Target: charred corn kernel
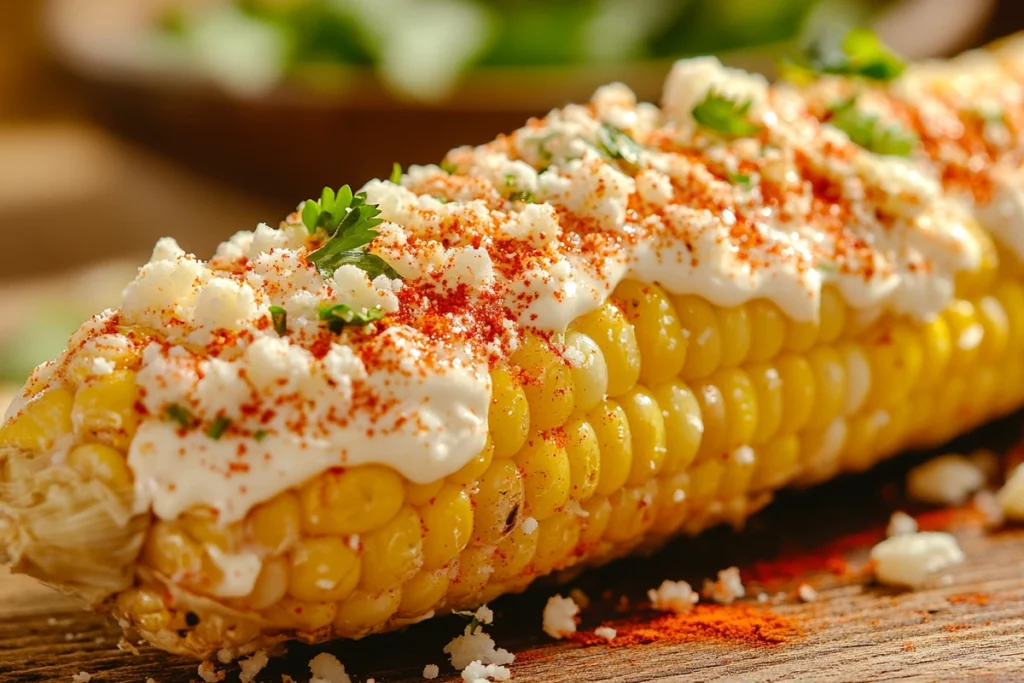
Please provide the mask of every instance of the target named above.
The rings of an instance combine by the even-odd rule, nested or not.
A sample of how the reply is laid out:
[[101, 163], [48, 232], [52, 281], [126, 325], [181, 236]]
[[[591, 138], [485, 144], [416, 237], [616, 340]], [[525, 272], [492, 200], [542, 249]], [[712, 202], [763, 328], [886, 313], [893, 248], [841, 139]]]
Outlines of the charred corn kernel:
[[609, 400], [604, 402], [587, 417], [596, 434], [600, 451], [600, 466], [596, 493], [606, 495], [620, 488], [628, 478], [632, 465], [632, 450], [631, 435], [625, 411], [614, 401]]
[[[468, 462], [454, 474], [448, 478], [453, 482], [465, 486], [471, 485], [480, 478], [490, 465], [493, 458], [494, 447], [492, 442], [489, 438], [484, 447], [479, 454]], [[420, 505], [427, 501], [413, 501], [409, 495], [409, 489], [407, 486], [407, 497], [412, 504]]]
[[411, 482], [405, 482], [405, 498], [408, 503], [415, 506], [425, 505], [435, 498], [445, 484], [445, 480], [437, 480], [423, 484], [418, 484]]
[[775, 365], [782, 381], [783, 413], [778, 433], [785, 434], [797, 432], [805, 425], [813, 409], [816, 392], [813, 369], [805, 358], [792, 354], [784, 354], [776, 360]]
[[755, 393], [757, 408], [757, 425], [750, 439], [750, 445], [757, 445], [767, 442], [778, 430], [781, 423], [783, 412], [783, 400], [782, 381], [777, 369], [769, 364], [761, 363], [747, 366], [746, 369]]
[[524, 489], [520, 469], [510, 460], [494, 460], [481, 479], [476, 491], [472, 496], [474, 511], [474, 535], [473, 542], [482, 544], [495, 543], [512, 529], [520, 518], [522, 511]]
[[620, 309], [613, 304], [609, 303], [573, 322], [571, 330], [589, 336], [599, 347], [606, 363], [608, 375], [608, 384], [607, 395], [613, 397], [623, 394], [634, 386], [639, 378], [641, 363], [640, 353], [634, 329]]
[[586, 516], [581, 518], [582, 526], [579, 541], [582, 546], [592, 547], [598, 543], [606, 532], [611, 517], [611, 504], [607, 496], [598, 495], [585, 502], [582, 506]]
[[419, 510], [424, 535], [423, 540], [423, 568], [430, 569], [440, 567], [455, 559], [469, 543], [473, 530], [473, 506], [467, 491], [461, 486], [451, 483], [445, 485], [433, 500]]
[[203, 569], [203, 551], [199, 544], [190, 538], [177, 523], [165, 521], [157, 521], [150, 528], [142, 549], [140, 558], [143, 563], [165, 576], [179, 580], [190, 575], [198, 575]]
[[674, 302], [686, 342], [686, 358], [681, 373], [682, 379], [691, 380], [707, 377], [720, 366], [722, 351], [722, 334], [714, 308], [705, 300], [695, 296], [674, 297]]
[[944, 376], [952, 355], [952, 344], [949, 328], [944, 318], [940, 316], [924, 324], [921, 328], [923, 363], [925, 371], [921, 373], [917, 388], [924, 388], [933, 386], [942, 380]]
[[615, 542], [626, 542], [640, 539], [653, 524], [656, 518], [656, 511], [654, 504], [657, 498], [658, 485], [656, 480], [650, 480], [642, 485], [624, 487], [610, 496], [611, 512], [608, 527], [605, 533], [606, 538]]
[[846, 306], [841, 295], [834, 286], [829, 285], [822, 289], [820, 309], [820, 321], [818, 333], [818, 343], [831, 344], [842, 336], [846, 326]]
[[814, 375], [815, 399], [813, 408], [804, 428], [810, 430], [822, 430], [843, 412], [847, 396], [845, 364], [839, 352], [831, 346], [820, 345], [808, 352], [807, 357]]
[[691, 389], [685, 383], [675, 380], [660, 385], [651, 392], [661, 409], [665, 431], [666, 453], [662, 471], [670, 474], [683, 471], [695, 458], [699, 449], [704, 429], [699, 404]]
[[338, 605], [333, 621], [334, 632], [340, 637], [359, 638], [382, 628], [398, 611], [402, 595], [401, 591], [397, 588], [375, 593], [369, 593], [357, 590]]
[[138, 399], [138, 390], [135, 380], [135, 373], [127, 370], [116, 370], [110, 374], [96, 377], [78, 390], [75, 396], [71, 416], [75, 431], [79, 436], [104, 442], [122, 451], [127, 449], [138, 426], [138, 416], [134, 407]]
[[569, 458], [564, 448], [550, 438], [532, 438], [514, 460], [522, 472], [525, 495], [525, 514], [540, 521], [550, 516], [568, 502], [571, 477]]
[[308, 602], [286, 597], [260, 613], [268, 623], [274, 624], [276, 628], [290, 628], [307, 635], [316, 634], [329, 630], [336, 616], [339, 604], [335, 602]]
[[726, 368], [737, 366], [744, 362], [750, 350], [752, 340], [751, 326], [747, 307], [743, 306], [720, 308], [716, 310], [721, 337], [721, 353], [720, 366]]
[[632, 458], [632, 463], [627, 483], [633, 485], [643, 483], [659, 472], [665, 460], [667, 451], [664, 419], [659, 405], [650, 392], [639, 386], [620, 398], [620, 404], [625, 414], [630, 427]]
[[62, 387], [56, 387], [35, 396], [9, 421], [0, 428], [0, 445], [31, 451], [40, 452], [49, 450], [57, 440], [72, 432], [72, 407], [74, 399], [70, 391]]
[[746, 304], [751, 330], [751, 345], [746, 359], [750, 362], [764, 362], [772, 359], [781, 351], [786, 335], [786, 318], [779, 308], [772, 302], [762, 299], [756, 299]]
[[250, 595], [237, 601], [235, 606], [245, 611], [261, 611], [270, 607], [285, 597], [288, 587], [288, 560], [283, 557], [264, 558], [261, 568]]
[[285, 492], [254, 508], [246, 518], [246, 530], [249, 541], [271, 555], [277, 555], [288, 551], [299, 539], [301, 532], [301, 520], [302, 512], [298, 498], [294, 493]]
[[[341, 600], [351, 594], [360, 580], [361, 568], [359, 555], [343, 540], [335, 537], [303, 538], [290, 553], [290, 560], [288, 594], [295, 599], [310, 602], [324, 602]], [[379, 569], [372, 564], [368, 564], [375, 572]]]
[[601, 455], [597, 435], [590, 423], [580, 418], [569, 423], [565, 428], [566, 452], [569, 460], [570, 478], [570, 495], [574, 500], [583, 501], [591, 497], [596, 490], [600, 469], [600, 461]]
[[725, 403], [726, 421], [726, 430], [723, 445], [725, 451], [730, 451], [749, 443], [756, 429], [758, 417], [758, 408], [755, 388], [748, 375], [743, 370], [736, 368], [719, 370], [710, 380], [720, 389]]
[[118, 451], [108, 446], [100, 444], [84, 444], [71, 450], [67, 457], [68, 464], [82, 475], [85, 479], [95, 479], [101, 481], [113, 490], [130, 492], [133, 480], [132, 474], [126, 463], [124, 456]]
[[441, 569], [423, 570], [414, 576], [403, 585], [397, 614], [401, 617], [410, 617], [417, 616], [427, 613], [442, 601], [450, 584], [450, 579], [446, 568]]
[[362, 536], [362, 559], [367, 571], [362, 572], [359, 588], [369, 591], [382, 591], [397, 587], [419, 570], [423, 563], [423, 543], [420, 517], [413, 508], [405, 507], [387, 524], [373, 533]]
[[678, 316], [668, 297], [662, 289], [656, 285], [639, 283], [633, 280], [626, 280], [618, 286], [613, 295], [620, 304], [626, 317], [634, 327], [641, 360], [640, 381], [646, 385], [651, 386], [677, 375], [683, 366], [686, 354], [686, 344]]
[[995, 360], [1002, 357], [1008, 347], [1009, 339], [1009, 320], [1006, 312], [998, 300], [993, 296], [983, 296], [977, 302], [977, 310], [984, 333], [979, 351], [981, 358], [990, 363]]
[[575, 403], [574, 412], [579, 415], [585, 414], [594, 408], [605, 398], [608, 388], [608, 368], [601, 350], [594, 340], [581, 333], [570, 331], [566, 336], [566, 346], [576, 351], [575, 361], [570, 371], [574, 390], [573, 394]]
[[580, 537], [580, 519], [575, 513], [563, 511], [541, 522], [533, 535], [537, 536], [536, 547], [532, 562], [534, 573], [545, 574], [555, 569], [563, 567], [570, 563]]
[[534, 558], [539, 537], [536, 528], [529, 532], [525, 530], [523, 524], [518, 524], [498, 545], [491, 559], [493, 566], [493, 580], [502, 581], [520, 576], [526, 571]]
[[555, 354], [548, 342], [535, 334], [528, 334], [521, 341], [518, 349], [511, 358], [512, 362], [520, 368], [526, 378], [522, 387], [527, 399], [530, 413], [530, 423], [534, 431], [543, 431], [557, 427], [564, 423], [573, 410], [574, 404], [571, 370], [564, 360]]
[[956, 373], [969, 371], [976, 366], [976, 361], [984, 334], [984, 328], [979, 319], [976, 309], [971, 302], [964, 300], [956, 300], [951, 303], [943, 313], [943, 317], [946, 321], [949, 328], [953, 350], [950, 365], [950, 371]]
[[525, 444], [530, 428], [530, 412], [525, 392], [520, 384], [506, 369], [498, 368], [491, 371], [491, 402], [488, 414], [488, 423], [494, 447], [493, 458], [504, 458], [511, 457]]
[[494, 547], [489, 546], [470, 546], [459, 556], [456, 575], [451, 584], [447, 596], [447, 604], [456, 610], [474, 604], [495, 571], [494, 562]]
[[402, 506], [404, 495], [402, 478], [391, 469], [376, 465], [363, 465], [352, 468], [330, 470], [311, 480], [303, 486], [299, 496], [302, 512], [302, 526], [305, 533], [319, 535], [343, 535], [364, 533], [380, 527], [393, 517]]
[[[867, 405], [871, 408], [880, 408], [890, 406], [905, 399], [920, 375], [923, 362], [923, 350], [915, 332], [904, 323], [897, 323], [882, 328], [868, 342], [866, 350], [871, 367], [872, 386], [867, 399]], [[978, 335], [982, 333], [981, 325], [977, 324]]]
[[725, 447], [728, 426], [725, 399], [720, 388], [715, 384], [709, 381], [699, 381], [692, 384], [694, 395], [699, 406], [703, 427], [703, 433], [697, 456], [697, 460], [703, 460], [721, 453]]
[[755, 466], [750, 486], [755, 490], [761, 490], [780, 487], [791, 481], [797, 471], [800, 462], [799, 439], [795, 434], [789, 434], [776, 437], [763, 445], [755, 452]]

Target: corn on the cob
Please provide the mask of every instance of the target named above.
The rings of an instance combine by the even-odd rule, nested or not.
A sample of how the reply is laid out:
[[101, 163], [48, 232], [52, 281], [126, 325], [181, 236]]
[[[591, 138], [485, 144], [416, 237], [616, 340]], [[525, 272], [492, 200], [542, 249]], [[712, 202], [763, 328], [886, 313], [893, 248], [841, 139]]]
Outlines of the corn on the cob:
[[[678, 533], [695, 533], [721, 522], [740, 524], [783, 486], [811, 484], [866, 467], [906, 447], [937, 443], [1024, 403], [1024, 278], [1011, 244], [967, 226], [982, 255], [973, 268], [957, 272], [956, 287], [939, 314], [925, 320], [851, 305], [837, 286], [825, 284], [813, 320], [796, 320], [767, 296], [723, 306], [696, 294], [675, 294], [656, 283], [627, 277], [595, 309], [573, 319], [563, 335], [523, 326], [517, 346], [491, 364], [486, 443], [481, 451], [447, 476], [415, 482], [396, 468], [373, 462], [340, 468], [326, 465], [297, 485], [260, 498], [236, 520], [200, 504], [175, 514], [139, 507], [140, 481], [126, 458], [143, 421], [169, 419], [147, 413], [138, 377], [153, 360], [142, 357], [148, 343], [168, 333], [157, 324], [124, 323], [116, 313], [100, 316], [73, 337], [64, 356], [34, 373], [0, 433], [0, 545], [16, 568], [71, 590], [108, 610], [159, 648], [203, 656], [223, 648], [238, 653], [285, 639], [359, 638], [521, 590], [539, 577], [657, 547]], [[428, 173], [417, 191], [463, 199], [500, 186], [481, 172], [453, 190]], [[212, 440], [230, 426], [216, 410], [204, 427]], [[179, 407], [170, 418], [193, 430], [196, 419]], [[1016, 74], [1004, 68], [997, 82], [1022, 91]], [[450, 156], [459, 167], [474, 163], [465, 149]], [[226, 247], [220, 269], [240, 268]], [[610, 157], [636, 164], [622, 149]], [[583, 239], [594, 228], [584, 225], [575, 233]]]

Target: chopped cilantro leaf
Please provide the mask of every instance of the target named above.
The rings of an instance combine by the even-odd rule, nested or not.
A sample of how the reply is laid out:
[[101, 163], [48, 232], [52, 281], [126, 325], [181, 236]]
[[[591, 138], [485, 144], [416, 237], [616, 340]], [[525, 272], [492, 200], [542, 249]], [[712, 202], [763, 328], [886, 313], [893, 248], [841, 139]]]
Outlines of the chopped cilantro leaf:
[[192, 427], [196, 424], [196, 420], [189, 410], [179, 404], [170, 404], [165, 411], [166, 418], [178, 423], [184, 429], [188, 429]]
[[749, 174], [737, 173], [733, 173], [730, 172], [726, 175], [730, 183], [743, 187], [745, 189], [749, 189], [752, 185], [752, 179]]
[[699, 124], [723, 134], [735, 136], [745, 136], [755, 134], [761, 130], [761, 126], [751, 123], [747, 117], [752, 104], [750, 99], [739, 101], [712, 90], [708, 92], [707, 96], [692, 109], [692, 115]]
[[904, 61], [889, 49], [885, 45], [870, 29], [856, 28], [847, 33], [840, 42], [823, 40], [812, 45], [807, 51], [805, 57], [790, 66], [817, 74], [827, 74], [853, 76], [880, 81], [890, 81], [901, 75], [905, 67]]
[[230, 425], [232, 421], [228, 418], [223, 416], [218, 416], [209, 426], [206, 431], [207, 436], [217, 441], [224, 433]]
[[442, 160], [440, 164], [440, 169], [450, 175], [454, 175], [458, 170], [458, 166], [452, 162], [446, 160]]
[[534, 193], [528, 190], [518, 191], [512, 193], [508, 196], [509, 201], [516, 201], [528, 203], [535, 203], [536, 201]]
[[597, 143], [600, 151], [613, 160], [621, 160], [628, 169], [635, 171], [639, 169], [643, 149], [634, 139], [619, 128], [609, 123], [602, 123], [597, 132]]
[[383, 318], [386, 314], [379, 308], [368, 309], [364, 312], [358, 312], [345, 304], [321, 306], [319, 310], [319, 320], [326, 322], [328, 329], [335, 333], [340, 333], [345, 326], [364, 326], [372, 322]]
[[398, 162], [394, 162], [393, 165], [391, 174], [389, 178], [391, 183], [397, 185], [401, 184], [402, 172], [401, 166]]
[[269, 306], [269, 311], [271, 315], [272, 322], [275, 330], [279, 336], [284, 336], [287, 332], [287, 312], [282, 306]]
[[393, 279], [402, 277], [378, 256], [362, 251], [378, 234], [374, 228], [383, 221], [379, 217], [380, 211], [376, 205], [367, 203], [365, 193], [352, 194], [351, 190], [346, 184], [336, 193], [325, 187], [320, 202], [308, 199], [303, 208], [303, 222], [312, 234], [323, 228], [329, 238], [321, 247], [309, 255], [308, 260], [327, 277], [342, 265], [351, 264], [363, 269], [372, 278], [382, 273]]
[[253, 433], [253, 437], [257, 442], [261, 442], [270, 434], [266, 430], [258, 430]]
[[909, 156], [919, 141], [914, 133], [906, 130], [898, 124], [883, 126], [875, 115], [857, 111], [855, 96], [834, 104], [830, 107], [827, 122], [845, 132], [853, 142], [876, 154], [895, 156]]

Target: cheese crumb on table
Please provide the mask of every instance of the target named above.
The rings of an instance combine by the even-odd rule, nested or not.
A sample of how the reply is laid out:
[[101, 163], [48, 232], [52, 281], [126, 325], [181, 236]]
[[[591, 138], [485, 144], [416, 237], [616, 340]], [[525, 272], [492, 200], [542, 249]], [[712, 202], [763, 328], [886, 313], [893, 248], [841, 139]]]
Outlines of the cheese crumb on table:
[[351, 683], [351, 677], [346, 673], [344, 665], [334, 656], [328, 653], [320, 653], [310, 660], [308, 664], [312, 675], [309, 683]]
[[252, 683], [260, 672], [264, 669], [268, 662], [269, 658], [265, 650], [259, 650], [247, 659], [240, 661], [240, 672], [239, 677], [240, 683]]
[[609, 641], [614, 640], [617, 635], [616, 629], [610, 627], [604, 626], [596, 628], [594, 632], [596, 636], [603, 638]]
[[649, 589], [647, 594], [654, 610], [669, 611], [679, 613], [687, 611], [699, 601], [699, 596], [686, 581], [678, 581], [664, 580], [657, 589]]
[[801, 583], [798, 588], [797, 594], [801, 601], [808, 603], [813, 602], [818, 598], [818, 592], [813, 587], [806, 583]]
[[892, 514], [886, 532], [887, 537], [891, 537], [916, 533], [918, 530], [918, 525], [915, 519], [909, 515], [901, 511], [897, 511]]
[[718, 579], [713, 582], [709, 579], [705, 580], [701, 594], [717, 603], [724, 604], [730, 604], [745, 595], [745, 589], [742, 583], [738, 567], [730, 567], [718, 572]]
[[546, 634], [555, 639], [560, 639], [576, 633], [576, 617], [581, 609], [571, 598], [567, 598], [560, 595], [554, 595], [548, 601], [543, 612], [543, 629]]
[[1018, 465], [1014, 470], [1002, 488], [997, 495], [997, 499], [1005, 517], [1015, 521], [1024, 521], [1024, 465]]
[[912, 499], [931, 504], [942, 505], [960, 505], [967, 501], [970, 495], [984, 486], [986, 482], [986, 475], [983, 469], [974, 461], [962, 455], [956, 454], [945, 454], [932, 459], [912, 469], [907, 476], [907, 493]]
[[89, 673], [82, 671], [72, 676], [72, 683], [89, 683], [93, 677]]
[[205, 661], [200, 663], [197, 670], [199, 677], [206, 683], [217, 683], [223, 680], [225, 676], [224, 671], [217, 671], [213, 663], [209, 661]]
[[1002, 526], [1005, 522], [1005, 512], [1001, 506], [996, 494], [988, 490], [981, 490], [974, 495], [972, 499], [972, 505], [983, 517], [984, 523], [987, 527], [994, 528]]
[[921, 587], [933, 573], [964, 561], [964, 556], [955, 538], [950, 534], [943, 532], [918, 532], [918, 533], [895, 536], [879, 543], [871, 551], [870, 557], [874, 563], [876, 577], [882, 584], [914, 588]]
[[424, 668], [422, 674], [423, 678], [430, 680], [437, 678], [439, 675], [439, 667], [435, 664], [427, 664]]
[[490, 681], [505, 681], [511, 679], [511, 673], [509, 669], [503, 666], [492, 664], [484, 664], [479, 661], [472, 661], [463, 670], [461, 675], [463, 680], [467, 683], [487, 683]]
[[467, 625], [462, 635], [456, 637], [443, 648], [443, 652], [449, 655], [452, 666], [459, 670], [465, 669], [471, 662], [478, 660], [484, 663], [490, 663], [502, 665], [512, 663], [515, 658], [513, 654], [502, 648], [497, 648], [493, 639], [483, 631], [481, 626]]

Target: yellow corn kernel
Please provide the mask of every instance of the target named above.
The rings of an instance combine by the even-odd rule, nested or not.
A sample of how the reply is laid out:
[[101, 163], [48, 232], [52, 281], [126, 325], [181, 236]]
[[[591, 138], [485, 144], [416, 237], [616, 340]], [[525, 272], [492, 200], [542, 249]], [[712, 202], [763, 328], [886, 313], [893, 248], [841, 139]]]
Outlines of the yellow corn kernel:
[[843, 412], [844, 416], [852, 416], [860, 412], [866, 401], [872, 385], [870, 360], [859, 343], [849, 342], [842, 342], [836, 347], [844, 361], [845, 370], [847, 394], [844, 401]]
[[[866, 405], [870, 408], [881, 408], [893, 405], [904, 400], [914, 386], [921, 373], [923, 362], [923, 353], [922, 346], [914, 330], [904, 323], [897, 323], [882, 329], [869, 339], [865, 349], [871, 365], [872, 386], [868, 396]], [[977, 328], [980, 342], [982, 328], [979, 322]]]
[[285, 557], [272, 557], [263, 560], [262, 567], [250, 594], [244, 598], [233, 601], [233, 606], [244, 611], [261, 611], [269, 608], [286, 596], [289, 582], [288, 569], [289, 563]]
[[841, 466], [841, 459], [848, 431], [846, 421], [840, 418], [833, 421], [824, 429], [818, 430], [805, 430], [801, 435], [800, 451], [801, 459], [804, 464], [804, 468], [799, 478], [800, 484], [805, 485], [821, 482], [834, 476], [839, 470]]
[[339, 535], [360, 534], [379, 528], [394, 516], [402, 506], [404, 495], [402, 477], [391, 469], [376, 465], [362, 465], [348, 469], [333, 469], [313, 478], [302, 487], [299, 496], [302, 512], [302, 526], [305, 533]]
[[525, 443], [530, 429], [530, 409], [525, 392], [518, 381], [505, 368], [497, 368], [491, 371], [491, 403], [488, 414], [488, 423], [494, 449], [493, 458], [506, 458], [516, 454]]
[[725, 447], [728, 426], [725, 399], [719, 387], [708, 379], [692, 383], [693, 392], [699, 407], [703, 425], [703, 433], [697, 455], [697, 460], [703, 460], [721, 453]]
[[596, 434], [600, 450], [600, 467], [596, 493], [606, 495], [622, 487], [630, 474], [632, 463], [632, 455], [631, 434], [625, 412], [615, 401], [608, 400], [604, 402], [587, 417]]
[[468, 493], [459, 485], [451, 483], [445, 486], [430, 503], [419, 509], [424, 536], [423, 543], [423, 569], [433, 569], [445, 565], [457, 557], [468, 544], [473, 532], [473, 507]]
[[888, 419], [879, 431], [875, 445], [875, 451], [872, 457], [876, 463], [885, 457], [896, 453], [899, 449], [907, 431], [909, 411], [909, 406], [904, 402], [892, 406], [887, 409]]
[[570, 495], [574, 500], [581, 501], [587, 500], [595, 493], [599, 478], [601, 453], [597, 435], [590, 423], [582, 419], [578, 419], [569, 423], [565, 428], [566, 452], [569, 460], [570, 476]]
[[151, 632], [158, 632], [166, 628], [171, 621], [171, 617], [161, 595], [155, 591], [139, 588], [131, 588], [117, 595], [115, 612], [128, 618], [140, 629]]
[[798, 321], [789, 320], [787, 323], [785, 337], [783, 344], [784, 350], [796, 353], [803, 353], [809, 350], [819, 338], [819, 323], [815, 321]]
[[750, 350], [752, 341], [751, 334], [751, 325], [747, 306], [737, 306], [726, 308], [720, 308], [716, 310], [721, 336], [721, 356], [720, 365], [724, 368], [735, 367], [744, 362]]
[[610, 521], [612, 508], [609, 498], [603, 495], [598, 495], [585, 502], [582, 506], [587, 515], [583, 519], [579, 542], [583, 547], [590, 548], [594, 547], [603, 537]]
[[921, 326], [920, 331], [922, 342], [923, 364], [925, 372], [921, 373], [917, 387], [922, 389], [933, 386], [943, 379], [952, 355], [952, 342], [949, 328], [944, 318], [940, 316]]
[[845, 448], [842, 456], [843, 468], [854, 471], [861, 471], [871, 466], [874, 462], [873, 455], [878, 434], [889, 418], [888, 414], [884, 411], [874, 411], [852, 417], [848, 422]]
[[177, 580], [199, 574], [203, 567], [203, 551], [199, 544], [192, 540], [177, 523], [160, 520], [154, 523], [147, 534], [140, 556], [140, 561], [165, 576]]
[[952, 344], [952, 357], [950, 363], [950, 372], [955, 373], [970, 372], [974, 368], [984, 335], [984, 329], [974, 306], [971, 302], [963, 300], [953, 300], [942, 314], [949, 328]]
[[1007, 320], [1010, 332], [1010, 344], [1013, 353], [1018, 354], [1024, 350], [1024, 286], [1016, 282], [1005, 281], [997, 284], [994, 294], [1007, 315]]
[[787, 434], [796, 432], [803, 427], [813, 410], [816, 392], [813, 370], [806, 358], [793, 354], [784, 354], [778, 358], [775, 364], [782, 382], [783, 402], [783, 414], [778, 433]]
[[[359, 556], [344, 540], [335, 537], [303, 538], [290, 553], [291, 566], [289, 572], [288, 594], [296, 599], [309, 602], [339, 601], [350, 595], [360, 581], [361, 567]], [[370, 574], [379, 570], [372, 564], [368, 564]]]
[[747, 373], [738, 368], [722, 369], [710, 379], [720, 390], [725, 401], [726, 419], [727, 424], [723, 450], [728, 451], [750, 443], [752, 437], [755, 432], [758, 418], [758, 410], [756, 390]]
[[705, 507], [716, 495], [720, 487], [725, 468], [721, 457], [714, 457], [695, 465], [690, 474], [690, 485], [691, 507], [697, 509]]
[[566, 421], [573, 409], [574, 403], [571, 371], [565, 360], [556, 355], [547, 341], [534, 334], [527, 334], [521, 341], [519, 347], [510, 360], [520, 368], [525, 377], [523, 386], [530, 412], [530, 423], [533, 429], [538, 432], [558, 427]]
[[820, 345], [808, 351], [807, 358], [814, 374], [815, 396], [814, 406], [804, 428], [811, 430], [821, 430], [828, 426], [834, 419], [842, 414], [847, 396], [847, 386], [846, 371], [842, 356], [835, 348], [825, 345]]
[[481, 479], [476, 491], [472, 496], [475, 522], [473, 527], [475, 543], [486, 544], [494, 544], [510, 531], [520, 518], [522, 510], [524, 491], [521, 473], [517, 465], [508, 459], [494, 460]]
[[397, 588], [375, 593], [369, 593], [357, 590], [338, 605], [333, 621], [334, 632], [337, 636], [347, 638], [360, 638], [375, 631], [381, 630], [391, 617], [395, 615], [399, 608], [402, 595], [401, 591]]
[[794, 433], [777, 437], [758, 448], [755, 457], [755, 468], [750, 487], [755, 490], [759, 490], [779, 488], [792, 480], [798, 470], [800, 459], [800, 444], [799, 439]]
[[364, 590], [373, 592], [387, 590], [398, 586], [417, 572], [423, 564], [423, 543], [420, 517], [413, 508], [405, 507], [385, 526], [370, 534], [361, 537], [363, 561], [368, 570], [362, 573], [359, 587]]
[[257, 506], [246, 517], [246, 531], [249, 540], [267, 553], [277, 555], [288, 551], [299, 539], [301, 532], [301, 508], [297, 496], [290, 492], [285, 492], [270, 500]]
[[405, 482], [405, 498], [408, 503], [415, 506], [425, 505], [435, 498], [445, 484], [445, 480], [440, 479], [424, 484], [419, 484], [408, 481]]
[[778, 371], [773, 365], [762, 363], [747, 366], [746, 370], [754, 389], [758, 408], [757, 426], [750, 440], [750, 445], [758, 445], [766, 442], [776, 434], [781, 423], [783, 412], [783, 398], [782, 381]]
[[661, 288], [652, 284], [644, 284], [634, 280], [626, 280], [617, 287], [613, 295], [620, 304], [627, 319], [633, 324], [641, 358], [640, 381], [646, 385], [651, 386], [677, 375], [684, 365], [686, 354], [686, 343], [678, 316], [667, 296]]
[[233, 548], [238, 537], [239, 524], [225, 525], [218, 523], [216, 511], [210, 508], [197, 507], [190, 510], [181, 516], [178, 521], [181, 527], [188, 535], [192, 539], [204, 546], [212, 545], [222, 550], [229, 550]]
[[669, 536], [675, 533], [686, 520], [689, 508], [689, 496], [690, 478], [688, 473], [683, 472], [663, 477], [659, 484], [657, 505], [657, 518], [652, 530], [657, 536]]
[[490, 546], [469, 546], [458, 558], [458, 571], [449, 588], [447, 596], [447, 603], [454, 609], [464, 608], [474, 604], [495, 571], [493, 555], [495, 550]]
[[545, 574], [555, 569], [560, 569], [571, 564], [580, 535], [581, 526], [579, 517], [573, 512], [563, 511], [541, 522], [533, 534], [537, 536], [536, 549], [533, 559], [533, 571], [538, 574]]
[[666, 435], [664, 420], [660, 407], [651, 393], [639, 385], [622, 397], [620, 403], [629, 424], [632, 446], [632, 465], [626, 484], [635, 485], [645, 482], [660, 471], [667, 454]]
[[498, 545], [492, 557], [494, 571], [491, 580], [497, 582], [518, 577], [524, 574], [534, 558], [539, 537], [535, 528], [529, 534], [524, 528], [524, 524], [518, 524]]
[[978, 300], [977, 309], [981, 323], [984, 329], [984, 334], [979, 352], [981, 358], [987, 363], [991, 364], [1001, 358], [1006, 351], [1009, 343], [1009, 320], [1006, 312], [998, 300], [993, 296], [985, 296]]
[[661, 408], [665, 430], [666, 454], [662, 472], [670, 474], [683, 471], [695, 458], [699, 449], [704, 429], [699, 403], [690, 388], [681, 381], [675, 380], [660, 385], [653, 390], [652, 394]]
[[[490, 465], [493, 458], [493, 454], [494, 450], [492, 441], [488, 438], [485, 446], [477, 456], [472, 459], [456, 472], [448, 477], [452, 482], [466, 486], [471, 485], [479, 479]], [[422, 505], [424, 501], [413, 501], [410, 497], [410, 502], [415, 505]], [[409, 489], [407, 487], [407, 498]]]
[[106, 443], [122, 451], [127, 450], [138, 426], [138, 416], [135, 407], [139, 394], [134, 372], [127, 370], [116, 370], [109, 374], [96, 377], [80, 389], [75, 396], [71, 415], [74, 428], [77, 435]]
[[748, 362], [763, 362], [773, 359], [781, 350], [786, 336], [787, 318], [773, 302], [763, 299], [757, 299], [746, 304], [751, 330], [751, 337], [752, 341], [747, 357]]
[[653, 525], [657, 515], [656, 504], [658, 488], [658, 481], [653, 479], [640, 486], [627, 486], [610, 495], [611, 515], [605, 537], [614, 542], [640, 541], [645, 533]]
[[842, 335], [846, 326], [846, 306], [842, 296], [834, 286], [828, 285], [822, 289], [820, 308], [820, 324], [818, 334], [818, 343], [830, 344], [838, 340]]
[[435, 608], [443, 599], [450, 584], [447, 568], [424, 570], [415, 575], [403, 585], [397, 614], [401, 617], [413, 617], [425, 614]]
[[576, 350], [579, 360], [578, 364], [573, 365], [570, 371], [574, 390], [573, 394], [575, 403], [574, 413], [578, 415], [585, 414], [601, 403], [607, 394], [609, 378], [608, 368], [601, 350], [594, 340], [583, 334], [571, 330], [566, 336], [566, 347]]
[[726, 499], [746, 495], [750, 489], [757, 466], [756, 452], [750, 446], [742, 446], [728, 453], [723, 459], [724, 471], [720, 488], [718, 492], [719, 497]]
[[307, 636], [322, 637], [329, 635], [331, 625], [335, 618], [338, 608], [338, 602], [308, 602], [285, 597], [270, 607], [260, 612], [266, 621], [279, 629], [293, 629]]
[[133, 477], [122, 453], [108, 446], [100, 444], [85, 444], [72, 449], [67, 458], [68, 465], [77, 471], [86, 479], [95, 479], [101, 481], [113, 490], [130, 494], [133, 481]]
[[681, 372], [681, 377], [687, 380], [700, 379], [708, 376], [720, 366], [722, 351], [722, 334], [714, 308], [705, 300], [696, 296], [689, 295], [673, 298], [687, 344], [685, 362]]
[[608, 373], [608, 384], [607, 395], [613, 397], [623, 394], [635, 385], [639, 377], [641, 365], [640, 353], [634, 329], [620, 309], [611, 303], [607, 303], [600, 308], [580, 318], [573, 323], [572, 330], [588, 336], [599, 346], [606, 364]]
[[0, 429], [0, 445], [38, 452], [50, 450], [56, 440], [71, 433], [72, 427], [71, 413], [74, 399], [70, 391], [62, 387], [54, 387], [34, 397]]
[[531, 439], [514, 460], [522, 472], [525, 491], [525, 515], [533, 517], [539, 521], [545, 519], [561, 508], [568, 502], [571, 477], [569, 459], [565, 449], [552, 439], [538, 436]]

